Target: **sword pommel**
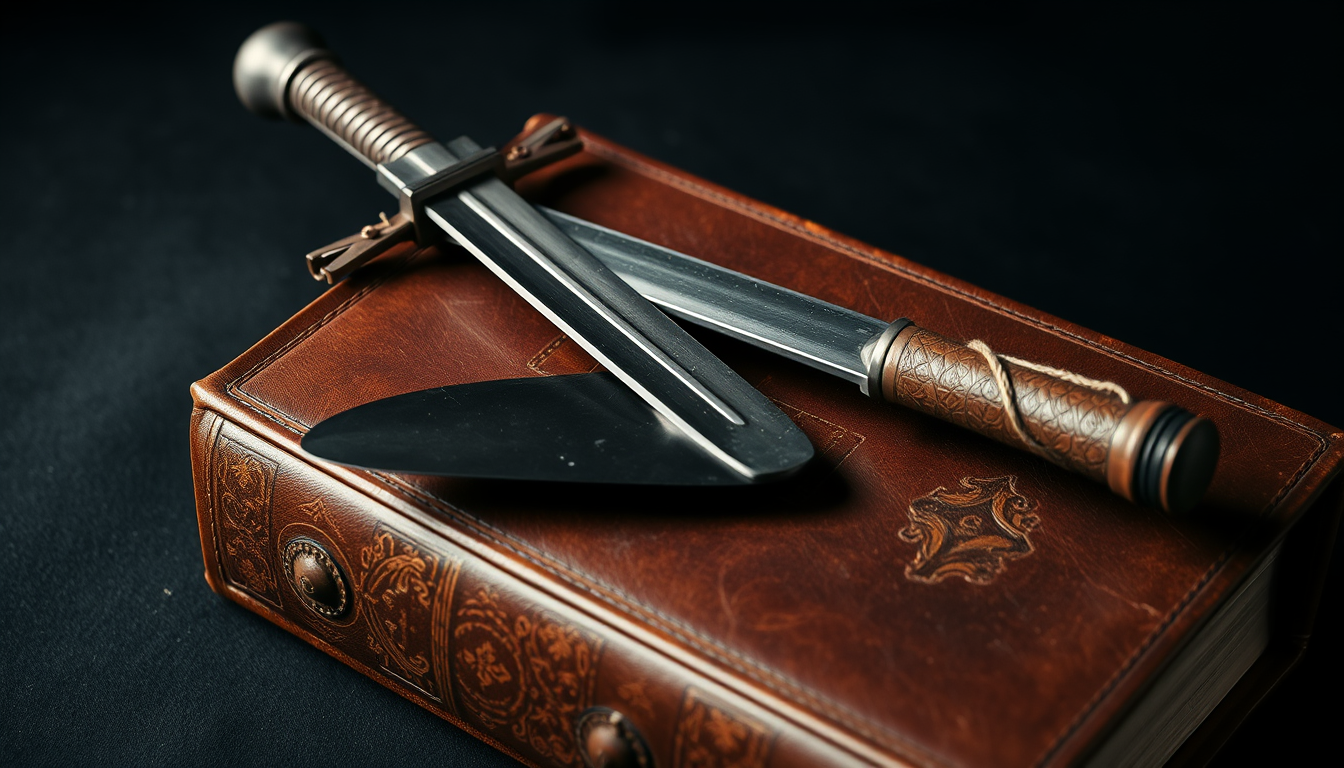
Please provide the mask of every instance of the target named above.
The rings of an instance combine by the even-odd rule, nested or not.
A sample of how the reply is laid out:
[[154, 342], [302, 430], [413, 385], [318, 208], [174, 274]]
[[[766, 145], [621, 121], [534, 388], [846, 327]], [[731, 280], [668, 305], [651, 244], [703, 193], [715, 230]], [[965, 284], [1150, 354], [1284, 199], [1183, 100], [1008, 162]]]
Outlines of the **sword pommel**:
[[287, 92], [289, 83], [304, 65], [319, 60], [337, 61], [335, 55], [326, 49], [324, 41], [313, 29], [295, 22], [281, 21], [260, 28], [245, 40], [235, 57], [233, 75], [235, 91], [242, 102], [253, 113], [272, 119], [302, 120], [290, 107]]
[[398, 159], [415, 149], [433, 142], [432, 137], [350, 75], [316, 32], [304, 25], [292, 22], [275, 22], [256, 31], [243, 42], [234, 61], [234, 85], [239, 98], [249, 110], [264, 117], [306, 120], [371, 167]]

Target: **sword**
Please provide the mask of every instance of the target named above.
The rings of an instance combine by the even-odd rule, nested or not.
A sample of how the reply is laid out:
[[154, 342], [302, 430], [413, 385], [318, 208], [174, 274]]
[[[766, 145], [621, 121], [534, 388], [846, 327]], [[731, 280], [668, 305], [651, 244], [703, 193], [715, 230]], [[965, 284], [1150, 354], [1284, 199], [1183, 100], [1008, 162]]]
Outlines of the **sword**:
[[[731, 483], [785, 476], [810, 458], [811, 447], [787, 418], [646, 302], [691, 323], [717, 330], [857, 383], [864, 394], [913, 408], [997, 439], [1102, 482], [1126, 499], [1178, 513], [1202, 497], [1216, 466], [1220, 440], [1214, 424], [1168, 402], [1135, 401], [1113, 384], [995, 354], [979, 341], [963, 344], [901, 319], [889, 324], [552, 211], [537, 212], [501, 183], [578, 150], [578, 142], [563, 118], [525, 133], [504, 157], [462, 138], [441, 146], [347, 75], [310, 29], [283, 23], [261, 29], [244, 44], [235, 63], [235, 85], [245, 105], [264, 116], [304, 118], [379, 172], [379, 182], [400, 197], [400, 214], [307, 256], [313, 276], [334, 281], [390, 245], [412, 236], [424, 244], [437, 226], [465, 247], [605, 365], [628, 389], [604, 374], [463, 385], [390, 398], [353, 409], [314, 427], [303, 439], [305, 450], [335, 461], [384, 469], [445, 474], [618, 482]], [[424, 420], [424, 409], [450, 390], [452, 402], [470, 401], [483, 420]], [[477, 444], [477, 437], [512, 456], [506, 471], [485, 453], [466, 456], [459, 447]], [[419, 425], [397, 424], [397, 408], [408, 409]], [[542, 433], [552, 434], [524, 446], [521, 430]]]
[[578, 146], [566, 125], [551, 126], [530, 143], [519, 143], [507, 157], [463, 137], [442, 145], [350, 76], [311, 28], [283, 21], [257, 30], [241, 45], [234, 63], [234, 86], [245, 107], [262, 116], [307, 121], [372, 169], [379, 183], [399, 198], [400, 214], [362, 233], [362, 239], [383, 244], [412, 235], [424, 245], [440, 230], [467, 250], [592, 355], [654, 411], [678, 437], [684, 438], [740, 483], [787, 477], [814, 455], [810, 441], [780, 410], [520, 197], [504, 181]]

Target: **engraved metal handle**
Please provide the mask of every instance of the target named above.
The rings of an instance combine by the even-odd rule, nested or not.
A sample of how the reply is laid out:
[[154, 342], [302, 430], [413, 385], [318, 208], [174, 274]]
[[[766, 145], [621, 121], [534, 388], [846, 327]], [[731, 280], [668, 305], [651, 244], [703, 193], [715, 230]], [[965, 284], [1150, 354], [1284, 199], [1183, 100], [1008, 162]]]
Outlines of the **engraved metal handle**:
[[376, 95], [347, 72], [317, 33], [307, 26], [292, 22], [277, 22], [258, 29], [242, 44], [235, 59], [233, 73], [235, 89], [241, 101], [251, 111], [265, 117], [308, 121], [371, 167], [398, 159], [416, 148], [434, 141], [430, 135]]
[[991, 364], [982, 351], [911, 324], [898, 333], [883, 356], [881, 371], [881, 398], [918, 410], [1043, 457], [1052, 462], [1109, 485], [1113, 491], [1129, 500], [1179, 514], [1200, 500], [1213, 475], [1219, 452], [1219, 437], [1213, 423], [1170, 403], [1155, 401], [1128, 402], [1118, 394], [1074, 382], [1009, 361], [999, 361], [1010, 388], [1007, 405]]

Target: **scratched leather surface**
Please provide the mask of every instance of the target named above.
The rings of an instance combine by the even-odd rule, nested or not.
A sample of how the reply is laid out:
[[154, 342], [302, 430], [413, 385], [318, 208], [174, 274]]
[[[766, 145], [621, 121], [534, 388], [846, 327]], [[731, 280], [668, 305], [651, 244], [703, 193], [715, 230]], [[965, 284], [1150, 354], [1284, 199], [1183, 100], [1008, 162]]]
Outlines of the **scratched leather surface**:
[[[1181, 522], [1121, 501], [1098, 484], [1023, 453], [908, 410], [867, 400], [851, 385], [725, 340], [696, 334], [780, 406], [818, 443], [821, 465], [788, 483], [756, 488], [648, 492], [642, 489], [365, 476], [392, 496], [409, 499], [526, 568], [538, 586], [559, 593], [575, 588], [687, 649], [690, 664], [764, 703], [793, 703], [895, 759], [942, 764], [1034, 765], [1071, 759], [1183, 636], [1196, 616], [1234, 583], [1258, 547], [1293, 516], [1338, 466], [1339, 448], [1330, 427], [1201, 375], [728, 193], [591, 137], [587, 152], [519, 186], [533, 200], [880, 318], [904, 316], [954, 339], [982, 338], [998, 351], [1122, 383], [1137, 397], [1169, 400], [1213, 419], [1224, 436], [1224, 454], [1201, 517]], [[201, 401], [285, 446], [327, 415], [375, 398], [444, 384], [579, 370], [592, 364], [548, 322], [455, 248], [412, 254], [404, 248], [328, 294], [201, 386]], [[906, 576], [919, 548], [908, 535], [911, 502], [967, 480], [1008, 477], [1032, 506], [1031, 552], [1008, 562], [985, 584], [951, 576], [931, 583]]]

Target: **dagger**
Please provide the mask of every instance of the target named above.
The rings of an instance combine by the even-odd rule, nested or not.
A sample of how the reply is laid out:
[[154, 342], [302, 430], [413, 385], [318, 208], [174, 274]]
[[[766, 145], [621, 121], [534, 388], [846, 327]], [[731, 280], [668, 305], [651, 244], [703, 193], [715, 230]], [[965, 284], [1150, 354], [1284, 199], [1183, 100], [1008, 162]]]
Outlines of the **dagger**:
[[234, 87], [245, 106], [264, 117], [306, 120], [376, 172], [378, 183], [399, 198], [400, 214], [375, 230], [413, 232], [418, 242], [429, 243], [440, 231], [459, 244], [591, 354], [665, 422], [668, 429], [706, 455], [716, 467], [742, 483], [774, 479], [792, 474], [813, 456], [812, 445], [792, 421], [693, 338], [522, 199], [501, 179], [509, 160], [526, 160], [518, 146], [508, 159], [463, 137], [442, 145], [352, 77], [313, 30], [297, 23], [278, 22], [255, 31], [240, 47], [234, 63]]
[[[856, 384], [869, 397], [906, 406], [975, 431], [1107, 484], [1118, 496], [1178, 514], [1195, 505], [1210, 483], [1220, 449], [1215, 425], [1171, 403], [1148, 400], [1135, 402], [1118, 386], [1012, 358], [1002, 358], [977, 341], [964, 345], [902, 319], [889, 323], [541, 206], [537, 210], [647, 299], [671, 316], [730, 336]], [[721, 484], [689, 451], [663, 436], [657, 424], [605, 373], [460, 384], [396, 396], [363, 405], [316, 424], [303, 439], [303, 449], [322, 458], [354, 466], [420, 474], [623, 483]]]
[[962, 343], [923, 328], [904, 318], [889, 323], [728, 269], [550, 209], [540, 208], [548, 218], [660, 309], [683, 320], [725, 334], [857, 384], [864, 395], [914, 409], [970, 429], [1107, 484], [1113, 492], [1131, 501], [1179, 514], [1198, 503], [1212, 478], [1221, 447], [1215, 424], [1174, 404], [1152, 400], [1134, 402], [1120, 386], [995, 353], [981, 342]]

